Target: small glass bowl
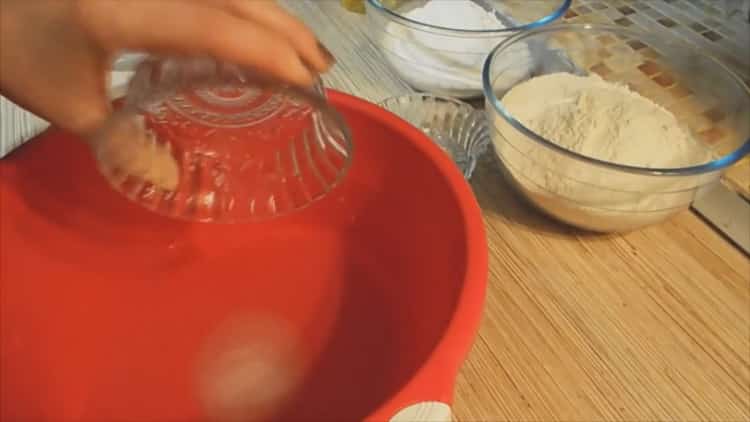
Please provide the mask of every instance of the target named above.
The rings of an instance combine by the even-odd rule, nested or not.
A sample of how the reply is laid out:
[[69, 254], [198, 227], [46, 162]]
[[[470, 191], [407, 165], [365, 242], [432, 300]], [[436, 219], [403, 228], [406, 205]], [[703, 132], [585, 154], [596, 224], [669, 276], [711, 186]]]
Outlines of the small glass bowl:
[[[750, 152], [750, 91], [740, 78], [717, 60], [694, 49], [678, 39], [664, 34], [630, 30], [619, 26], [592, 24], [560, 24], [537, 29], [516, 35], [499, 45], [488, 57], [483, 74], [487, 113], [495, 154], [509, 179], [528, 200], [543, 211], [563, 222], [588, 230], [600, 232], [628, 231], [659, 222], [689, 207], [695, 199], [714, 187], [725, 170]], [[527, 128], [510, 113], [503, 101], [505, 94], [515, 86], [533, 77], [557, 72], [565, 72], [578, 75], [597, 74], [605, 80], [626, 86], [672, 113], [690, 136], [706, 153], [693, 160], [686, 156], [687, 167], [657, 168], [639, 167], [601, 160], [569, 150]], [[518, 45], [547, 45], [546, 49], [530, 48], [525, 62], [519, 63], [514, 52]], [[544, 105], [548, 98], [528, 98], [529, 104]], [[530, 69], [529, 73], [516, 72], [518, 66]]]
[[468, 104], [451, 98], [440, 97], [422, 94], [415, 94], [406, 96], [392, 97], [382, 101], [379, 105], [397, 115], [419, 129], [434, 141], [441, 149], [451, 157], [467, 180], [471, 177], [478, 159], [485, 151], [490, 142], [488, 130], [485, 121], [485, 115]]
[[486, 57], [499, 42], [521, 31], [545, 25], [563, 16], [571, 4], [571, 0], [518, 0], [508, 1], [486, 0], [472, 0], [479, 6], [498, 17], [498, 27], [490, 29], [473, 27], [447, 27], [439, 19], [435, 21], [417, 21], [406, 16], [408, 12], [431, 2], [452, 3], [445, 0], [403, 0], [397, 1], [367, 0], [367, 10], [368, 32], [390, 66], [408, 83], [417, 90], [443, 96], [462, 98], [476, 98], [482, 96], [481, 71]]
[[139, 64], [130, 83], [123, 103], [104, 126], [93, 136], [91, 144], [101, 171], [114, 188], [142, 206], [169, 217], [209, 222], [237, 222], [262, 220], [287, 214], [301, 209], [322, 198], [342, 181], [351, 163], [353, 149], [348, 128], [338, 113], [327, 104], [323, 87], [320, 83], [309, 91], [274, 84], [238, 67], [205, 58], [148, 58]]

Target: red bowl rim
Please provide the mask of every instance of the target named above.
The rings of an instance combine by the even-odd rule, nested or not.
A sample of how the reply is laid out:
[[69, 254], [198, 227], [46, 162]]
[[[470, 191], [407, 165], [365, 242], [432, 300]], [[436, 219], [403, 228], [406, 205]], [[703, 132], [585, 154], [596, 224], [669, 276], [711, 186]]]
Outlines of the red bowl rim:
[[351, 109], [369, 117], [379, 124], [401, 134], [404, 140], [410, 142], [435, 165], [453, 193], [461, 212], [467, 245], [465, 253], [466, 270], [455, 310], [442, 336], [427, 359], [403, 388], [368, 416], [367, 420], [387, 420], [404, 407], [423, 401], [436, 401], [451, 402], [456, 375], [474, 341], [482, 318], [488, 273], [488, 252], [484, 225], [481, 210], [468, 183], [450, 158], [419, 130], [397, 116], [374, 104], [353, 96], [329, 89], [328, 96], [333, 105]]

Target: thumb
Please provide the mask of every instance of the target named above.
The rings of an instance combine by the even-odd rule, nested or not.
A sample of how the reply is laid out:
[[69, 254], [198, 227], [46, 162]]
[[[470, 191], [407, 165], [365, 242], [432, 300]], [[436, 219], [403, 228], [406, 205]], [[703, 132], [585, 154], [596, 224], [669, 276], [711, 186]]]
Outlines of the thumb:
[[108, 68], [103, 66], [99, 72], [89, 78], [78, 79], [83, 83], [78, 94], [73, 87], [64, 89], [61, 93], [65, 98], [60, 98], [62, 110], [55, 107], [50, 117], [50, 122], [61, 128], [75, 133], [85, 138], [89, 137], [105, 124], [112, 114], [113, 109], [108, 90], [111, 78]]

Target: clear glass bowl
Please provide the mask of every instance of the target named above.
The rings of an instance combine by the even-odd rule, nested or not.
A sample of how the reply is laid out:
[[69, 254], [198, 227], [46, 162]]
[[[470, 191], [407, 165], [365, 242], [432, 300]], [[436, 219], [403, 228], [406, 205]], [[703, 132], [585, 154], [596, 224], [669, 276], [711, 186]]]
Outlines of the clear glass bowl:
[[[689, 207], [694, 199], [717, 184], [725, 169], [750, 152], [750, 92], [739, 77], [715, 59], [661, 33], [645, 33], [614, 26], [591, 24], [566, 24], [539, 28], [513, 37], [498, 46], [487, 59], [483, 74], [487, 116], [492, 125], [491, 134], [495, 154], [509, 178], [523, 195], [539, 208], [559, 220], [585, 229], [602, 232], [626, 231], [661, 221]], [[672, 113], [684, 128], [706, 151], [705, 160], [683, 168], [644, 168], [603, 161], [568, 150], [530, 130], [513, 117], [504, 105], [503, 98], [509, 89], [532, 77], [557, 72], [581, 74], [596, 73], [606, 80], [624, 84]], [[519, 63], [513, 52], [520, 44], [530, 52], [527, 62]], [[529, 73], [516, 72], [518, 65], [530, 69]], [[545, 98], [530, 98], [529, 101], [546, 102]]]
[[448, 4], [453, 2], [442, 0], [403, 0], [395, 2], [386, 2], [382, 0], [367, 0], [367, 17], [369, 34], [391, 67], [408, 83], [417, 90], [438, 95], [465, 98], [482, 97], [481, 73], [483, 63], [488, 54], [499, 42], [520, 31], [544, 25], [561, 17], [570, 6], [572, 0], [514, 0], [510, 1], [490, 0], [472, 0], [489, 12], [499, 16], [497, 27], [492, 29], [472, 27], [451, 27], [441, 26], [442, 18], [435, 21], [418, 21], [407, 17], [409, 12], [430, 2]]
[[129, 86], [122, 105], [94, 137], [91, 144], [102, 172], [115, 189], [146, 208], [174, 218], [212, 222], [237, 222], [259, 220], [280, 216], [301, 209], [322, 198], [344, 178], [352, 159], [352, 145], [348, 129], [340, 115], [327, 104], [323, 87], [319, 82], [310, 92], [271, 83], [233, 65], [218, 63], [210, 59], [148, 58], [139, 64]]
[[477, 160], [485, 151], [490, 142], [484, 114], [470, 105], [454, 99], [423, 94], [416, 94], [389, 98], [378, 104], [407, 121], [430, 137], [443, 151], [451, 157], [466, 179], [470, 178], [476, 166]]

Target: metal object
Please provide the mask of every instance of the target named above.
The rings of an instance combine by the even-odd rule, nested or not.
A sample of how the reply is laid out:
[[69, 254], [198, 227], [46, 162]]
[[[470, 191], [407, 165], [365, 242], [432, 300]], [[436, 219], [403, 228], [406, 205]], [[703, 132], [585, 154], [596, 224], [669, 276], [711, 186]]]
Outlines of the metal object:
[[716, 187], [692, 204], [692, 209], [700, 215], [737, 246], [750, 256], [750, 203], [739, 195], [720, 183]]

